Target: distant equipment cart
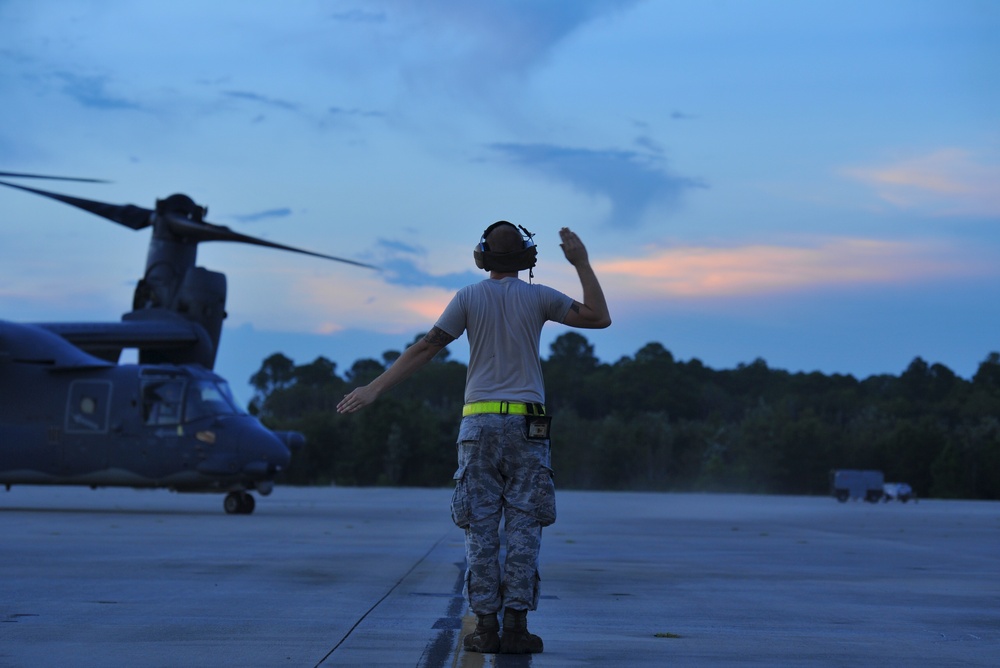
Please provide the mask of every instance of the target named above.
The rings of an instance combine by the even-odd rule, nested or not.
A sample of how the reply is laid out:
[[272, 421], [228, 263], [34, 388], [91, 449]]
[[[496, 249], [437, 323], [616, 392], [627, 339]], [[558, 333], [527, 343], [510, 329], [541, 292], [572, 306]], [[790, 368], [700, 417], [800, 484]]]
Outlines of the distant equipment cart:
[[831, 492], [838, 501], [845, 502], [849, 499], [862, 499], [873, 504], [880, 501], [885, 493], [884, 487], [885, 483], [883, 471], [874, 470], [864, 470], [842, 469], [831, 471]]
[[912, 499], [916, 500], [917, 496], [910, 485], [906, 483], [885, 483], [883, 486], [884, 500], [887, 502], [893, 500], [897, 500], [905, 503]]

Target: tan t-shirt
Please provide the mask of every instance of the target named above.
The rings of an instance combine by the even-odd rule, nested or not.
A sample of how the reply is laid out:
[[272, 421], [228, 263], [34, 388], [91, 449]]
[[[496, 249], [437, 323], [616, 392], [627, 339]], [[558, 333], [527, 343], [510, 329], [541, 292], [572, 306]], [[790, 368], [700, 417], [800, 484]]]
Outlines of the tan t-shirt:
[[544, 389], [539, 352], [541, 328], [548, 321], [562, 322], [573, 303], [572, 298], [550, 287], [527, 283], [513, 276], [501, 279], [487, 279], [461, 289], [453, 298], [435, 325], [455, 339], [468, 332], [470, 355], [465, 392], [465, 403], [493, 400], [544, 403]]

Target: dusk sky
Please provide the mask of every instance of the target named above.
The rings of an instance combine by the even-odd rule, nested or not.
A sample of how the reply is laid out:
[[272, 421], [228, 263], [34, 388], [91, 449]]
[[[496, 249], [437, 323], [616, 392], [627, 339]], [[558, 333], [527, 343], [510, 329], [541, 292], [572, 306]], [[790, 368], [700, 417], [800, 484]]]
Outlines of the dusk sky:
[[[917, 356], [969, 378], [1000, 340], [1000, 3], [992, 0], [422, 0], [288, 0], [269, 2], [161, 0], [0, 0], [0, 170], [108, 179], [106, 184], [17, 181], [25, 185], [108, 202], [153, 207], [156, 199], [180, 192], [209, 207], [207, 220], [256, 237], [378, 265], [382, 272], [267, 249], [226, 243], [202, 243], [197, 264], [228, 275], [228, 316], [217, 367], [245, 403], [249, 377], [269, 354], [280, 351], [301, 365], [325, 355], [344, 373], [354, 361], [401, 349], [432, 325], [457, 287], [486, 277], [473, 263], [472, 249], [486, 225], [503, 218], [534, 231], [540, 255], [533, 279], [581, 299], [579, 283], [558, 247], [558, 228], [569, 225], [586, 243], [615, 319], [611, 329], [582, 332], [605, 363], [632, 356], [649, 341], [718, 370], [763, 358], [771, 368], [855, 375], [900, 374]], [[7, 188], [0, 190], [0, 318], [16, 321], [116, 321], [131, 306], [133, 285], [143, 272], [149, 230], [135, 232], [53, 201]], [[542, 355], [566, 327], [552, 323], [543, 332]], [[449, 346], [454, 359], [468, 360], [465, 338]]]

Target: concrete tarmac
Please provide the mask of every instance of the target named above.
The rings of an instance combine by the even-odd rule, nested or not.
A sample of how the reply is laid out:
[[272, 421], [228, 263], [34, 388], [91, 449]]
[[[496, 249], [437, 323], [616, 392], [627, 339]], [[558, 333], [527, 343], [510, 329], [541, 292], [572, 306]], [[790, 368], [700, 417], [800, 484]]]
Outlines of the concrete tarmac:
[[225, 516], [221, 496], [120, 489], [17, 487], [0, 494], [0, 665], [5, 668], [135, 666], [140, 667], [439, 667], [850, 666], [1000, 666], [1000, 503], [929, 500], [905, 504], [838, 503], [831, 498], [728, 495], [558, 492], [559, 520], [543, 534], [540, 610], [529, 615], [529, 628], [544, 638], [545, 653], [531, 656], [477, 655], [461, 651], [461, 638], [475, 623], [460, 593], [464, 566], [463, 533], [449, 522], [449, 489], [278, 488], [249, 516]]

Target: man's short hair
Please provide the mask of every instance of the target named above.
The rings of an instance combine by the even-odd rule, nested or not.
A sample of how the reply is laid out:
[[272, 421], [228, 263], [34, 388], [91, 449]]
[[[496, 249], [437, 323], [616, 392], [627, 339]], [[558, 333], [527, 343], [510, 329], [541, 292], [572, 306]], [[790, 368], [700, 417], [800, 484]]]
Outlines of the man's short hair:
[[485, 239], [491, 252], [499, 253], [508, 253], [520, 250], [524, 247], [524, 240], [520, 232], [513, 224], [508, 223], [500, 225], [493, 229]]

